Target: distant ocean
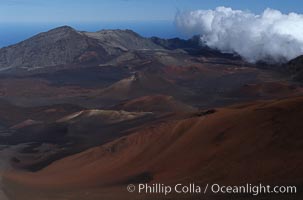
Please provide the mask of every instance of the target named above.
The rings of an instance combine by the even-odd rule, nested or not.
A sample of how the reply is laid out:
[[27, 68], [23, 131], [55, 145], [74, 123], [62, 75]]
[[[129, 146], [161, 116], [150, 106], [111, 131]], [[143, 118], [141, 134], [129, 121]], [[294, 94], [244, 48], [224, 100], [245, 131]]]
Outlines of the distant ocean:
[[82, 31], [96, 31], [104, 29], [130, 29], [136, 32], [145, 37], [157, 36], [162, 38], [185, 37], [180, 33], [179, 33], [172, 21], [148, 21], [144, 22], [132, 21], [128, 21], [126, 22], [104, 22], [96, 23], [98, 22], [90, 23], [84, 23], [80, 24], [76, 23], [51, 23], [47, 24], [37, 23], [0, 23], [0, 48], [17, 43], [26, 39], [38, 33], [47, 31], [53, 28], [60, 26], [66, 25], [71, 26], [76, 29]]

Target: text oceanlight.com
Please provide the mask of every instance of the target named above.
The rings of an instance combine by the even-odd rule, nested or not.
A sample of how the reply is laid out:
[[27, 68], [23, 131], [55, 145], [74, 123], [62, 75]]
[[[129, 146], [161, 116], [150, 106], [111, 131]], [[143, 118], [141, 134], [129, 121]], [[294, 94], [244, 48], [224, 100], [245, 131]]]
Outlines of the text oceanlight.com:
[[156, 183], [154, 184], [139, 184], [135, 185], [131, 184], [127, 186], [128, 192], [135, 192], [141, 194], [159, 194], [168, 195], [173, 193], [178, 194], [204, 194], [208, 193], [219, 194], [249, 194], [255, 196], [262, 194], [297, 194], [297, 186], [274, 186], [262, 184], [262, 183], [254, 185], [253, 184], [237, 185], [231, 186], [216, 184], [207, 184], [203, 186], [198, 184], [193, 183], [187, 184], [166, 185], [164, 184]]

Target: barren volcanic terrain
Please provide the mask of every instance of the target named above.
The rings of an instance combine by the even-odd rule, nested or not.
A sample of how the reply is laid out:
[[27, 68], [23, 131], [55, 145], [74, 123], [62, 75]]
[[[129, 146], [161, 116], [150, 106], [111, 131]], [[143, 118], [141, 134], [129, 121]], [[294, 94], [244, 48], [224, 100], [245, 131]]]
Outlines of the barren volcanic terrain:
[[[253, 184], [292, 185], [299, 187], [303, 186], [303, 149], [302, 121], [303, 115], [303, 89], [300, 78], [303, 67], [300, 57], [285, 64], [248, 63], [237, 55], [223, 53], [200, 44], [197, 36], [187, 40], [177, 39], [145, 38], [130, 30], [105, 30], [94, 32], [78, 31], [68, 26], [64, 26], [39, 34], [20, 43], [0, 49], [0, 197], [15, 200], [57, 200], [70, 199], [74, 200], [121, 199], [196, 199], [202, 197], [193, 195], [142, 195], [127, 192], [126, 185], [144, 183], [183, 184], [194, 183], [203, 185], [214, 183], [229, 185]], [[252, 196], [223, 196], [206, 193], [203, 199], [248, 199]], [[284, 195], [260, 196], [255, 198], [278, 199], [298, 199], [302, 194], [300, 190], [296, 195]]]

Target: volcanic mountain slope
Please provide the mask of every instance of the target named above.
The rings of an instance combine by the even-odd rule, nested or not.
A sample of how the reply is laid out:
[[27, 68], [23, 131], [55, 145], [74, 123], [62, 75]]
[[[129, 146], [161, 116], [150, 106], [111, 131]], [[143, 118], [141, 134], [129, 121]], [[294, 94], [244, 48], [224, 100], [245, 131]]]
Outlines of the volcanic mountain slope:
[[[266, 70], [262, 70], [254, 67], [243, 66], [239, 63], [201, 63], [189, 62], [183, 65], [166, 65], [160, 62], [161, 58], [159, 57], [153, 59], [150, 63], [146, 64], [140, 69], [136, 70], [128, 77], [120, 80], [102, 89], [94, 96], [91, 99], [104, 105], [112, 106], [114, 104], [119, 104], [132, 99], [147, 96], [162, 95], [171, 96], [177, 100], [195, 107], [207, 107], [220, 106], [245, 100], [265, 99], [276, 98], [294, 95], [299, 95], [303, 91], [299, 85], [289, 81], [278, 73]], [[254, 88], [244, 87], [248, 85], [258, 85], [261, 92], [250, 95], [245, 94], [246, 89], [248, 94]]]
[[[145, 112], [132, 112], [108, 110], [95, 110], [82, 110], [63, 117], [55, 121], [36, 121], [29, 119], [15, 125], [8, 129], [11, 133], [7, 135], [0, 136], [0, 145], [14, 145], [28, 143], [24, 149], [20, 153], [15, 160], [14, 165], [32, 170], [38, 170], [50, 163], [65, 156], [79, 152], [91, 147], [105, 143], [126, 135], [144, 125], [150, 124], [168, 117]], [[50, 148], [45, 152], [44, 145], [48, 145]]]
[[[55, 121], [43, 121], [41, 117], [41, 123], [37, 124], [38, 118], [30, 119], [26, 119], [10, 127], [14, 132], [10, 135], [1, 137], [0, 144], [16, 144], [32, 142], [46, 142], [59, 143], [68, 140], [66, 142], [77, 141], [77, 136], [81, 138], [81, 144], [85, 145], [88, 143], [92, 146], [95, 142], [99, 142], [95, 140], [97, 136], [100, 142], [102, 138], [113, 137], [118, 137], [119, 133], [123, 132], [127, 132], [127, 128], [133, 128], [153, 119], [154, 115], [151, 113], [139, 113], [122, 111], [106, 110], [82, 110], [68, 115], [58, 119]], [[47, 111], [39, 114], [47, 115]], [[90, 142], [85, 141], [90, 139]]]
[[143, 72], [138, 72], [127, 78], [123, 79], [104, 89], [99, 95], [102, 99], [107, 100], [111, 100], [120, 101], [128, 99], [135, 98], [142, 96], [148, 95], [163, 94], [172, 95], [177, 97], [188, 96], [192, 95], [190, 89], [180, 86], [169, 79], [167, 79], [159, 72], [155, 72], [141, 71]]
[[39, 67], [60, 65], [69, 63], [74, 62], [75, 58], [85, 51], [89, 46], [89, 39], [84, 37], [72, 28], [68, 27], [61, 27], [49, 31], [49, 32], [39, 34], [29, 39], [15, 45], [0, 49], [0, 65], [3, 70], [13, 68], [30, 68], [28, 69]]
[[157, 112], [192, 112], [196, 109], [191, 106], [185, 104], [179, 101], [175, 100], [172, 96], [160, 95], [152, 95], [150, 96], [144, 96], [137, 98], [125, 101], [114, 107], [115, 110], [138, 111]]
[[56, 85], [44, 79], [38, 78], [17, 78], [12, 77], [8, 78], [4, 78], [0, 80], [0, 98], [22, 107], [34, 107], [48, 105], [67, 103], [68, 104], [76, 104], [81, 105], [84, 100], [90, 97], [95, 95], [101, 89], [95, 88], [91, 88], [74, 85]]
[[158, 49], [159, 50], [163, 49], [162, 47], [154, 43], [150, 40], [146, 38], [141, 37], [140, 35], [130, 30], [101, 30], [103, 31], [91, 32], [82, 32], [86, 35], [91, 38], [93, 38], [97, 40], [99, 44], [109, 47], [110, 48], [106, 49], [108, 53], [111, 53], [112, 49], [119, 49], [123, 51], [136, 50], [154, 50]]
[[[13, 199], [40, 199], [59, 199], [67, 196], [71, 199], [130, 199], [137, 198], [135, 194], [126, 193], [125, 186], [129, 183], [139, 183], [144, 182], [173, 184], [194, 182], [198, 184], [213, 183], [235, 185], [250, 183], [257, 184], [261, 181], [266, 184], [281, 185], [302, 185], [302, 164], [303, 127], [301, 120], [303, 116], [303, 97], [289, 99], [252, 103], [217, 109], [213, 112], [198, 113], [190, 118], [164, 123], [149, 127], [117, 140], [58, 161], [35, 173], [13, 171], [5, 175], [6, 193]], [[283, 195], [278, 196], [272, 195], [272, 199], [284, 199]]]
[[[0, 98], [21, 106], [37, 106], [68, 103], [94, 109], [107, 109], [126, 101], [144, 96], [159, 95], [172, 96], [176, 101], [180, 101], [195, 107], [207, 107], [220, 106], [245, 100], [251, 100], [263, 98], [274, 98], [283, 96], [287, 93], [271, 93], [260, 96], [256, 95], [247, 95], [243, 92], [237, 92], [247, 85], [271, 82], [284, 82], [292, 88], [293, 84], [276, 72], [260, 69], [258, 65], [251, 65], [238, 58], [231, 55], [227, 55], [199, 45], [199, 37], [187, 41], [179, 39], [165, 40], [158, 38], [144, 38], [129, 30], [105, 30], [92, 33], [91, 32], [77, 31], [70, 27], [64, 26], [42, 33], [15, 45], [0, 49], [0, 93]], [[299, 94], [301, 90], [290, 90], [287, 94]], [[196, 50], [200, 53], [191, 53]]]
[[[175, 100], [180, 101], [195, 107], [207, 107], [220, 106], [245, 100], [282, 97], [282, 96], [300, 94], [300, 86], [292, 83], [278, 76], [273, 72], [247, 67], [240, 67], [236, 65], [201, 63], [189, 63], [183, 66], [171, 65], [163, 65], [155, 61], [148, 64], [142, 65], [138, 65], [132, 70], [128, 70], [121, 66], [102, 67], [62, 70], [50, 73], [44, 73], [39, 75], [22, 77], [5, 77], [0, 79], [0, 98], [21, 106], [36, 106], [68, 103], [90, 108], [107, 109], [124, 101], [144, 96], [157, 95], [163, 95], [172, 96]], [[276, 90], [262, 89], [262, 95], [255, 94], [247, 95], [248, 90], [255, 90], [251, 87], [245, 87], [248, 85], [256, 85], [269, 88], [265, 85], [273, 84], [277, 85]], [[280, 84], [284, 88], [283, 93], [278, 89]], [[130, 64], [126, 62], [125, 65]]]
[[67, 26], [56, 28], [44, 33], [41, 33], [29, 39], [14, 45], [0, 49], [0, 70], [16, 70], [20, 69], [31, 70], [52, 66], [93, 62], [104, 63], [121, 54], [130, 50], [149, 49], [163, 49], [162, 47], [157, 45], [151, 41], [142, 37], [135, 33], [129, 30], [106, 30], [93, 33], [76, 31], [72, 28]]
[[70, 114], [83, 109], [82, 107], [77, 106], [69, 104], [61, 104], [48, 106], [34, 107], [22, 107], [14, 105], [6, 101], [1, 100], [0, 103], [0, 122], [1, 126], [8, 128], [10, 127], [28, 120], [48, 122], [53, 122], [61, 118], [66, 115]]
[[295, 80], [302, 82], [303, 80], [303, 56], [300, 56], [292, 60], [287, 64], [287, 68], [288, 70], [292, 75]]
[[240, 88], [231, 92], [230, 96], [250, 99], [267, 98], [274, 98], [294, 96], [294, 95], [302, 93], [303, 91], [299, 84], [290, 84], [287, 82], [283, 81], [277, 82], [278, 81], [274, 81], [272, 82], [268, 82], [252, 84], [246, 84]]

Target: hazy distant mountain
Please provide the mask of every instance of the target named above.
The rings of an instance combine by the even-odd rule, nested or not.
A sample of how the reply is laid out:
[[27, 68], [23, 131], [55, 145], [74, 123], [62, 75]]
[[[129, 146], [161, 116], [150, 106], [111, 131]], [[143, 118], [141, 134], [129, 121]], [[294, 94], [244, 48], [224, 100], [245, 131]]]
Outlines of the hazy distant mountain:
[[197, 35], [187, 40], [181, 39], [180, 38], [164, 39], [157, 37], [152, 37], [151, 40], [155, 43], [167, 49], [172, 49], [170, 50], [177, 49], [192, 49], [201, 48], [200, 36]]
[[196, 35], [191, 38], [186, 40], [184, 39], [176, 38], [168, 39], [164, 39], [157, 37], [152, 37], [151, 40], [158, 45], [159, 45], [166, 49], [171, 50], [181, 49], [185, 51], [191, 55], [201, 55], [209, 57], [226, 57], [230, 58], [235, 59], [235, 58], [240, 59], [240, 57], [236, 55], [228, 53], [223, 53], [218, 50], [210, 48], [205, 44], [201, 42], [201, 37], [200, 35]]
[[35, 36], [17, 44], [0, 49], [0, 69], [2, 70], [14, 68], [33, 69], [49, 66], [54, 66], [78, 63], [83, 63], [96, 61], [99, 63], [103, 63], [121, 54], [130, 50], [151, 49], [163, 49], [158, 45], [157, 45], [148, 39], [144, 38], [130, 30], [106, 30], [93, 33], [87, 32], [80, 32], [68, 26], [58, 27], [47, 32], [41, 33]]

